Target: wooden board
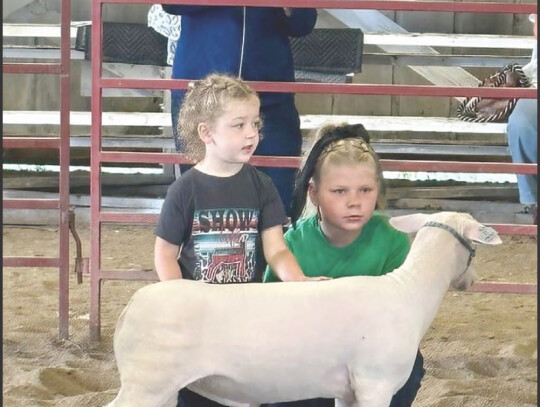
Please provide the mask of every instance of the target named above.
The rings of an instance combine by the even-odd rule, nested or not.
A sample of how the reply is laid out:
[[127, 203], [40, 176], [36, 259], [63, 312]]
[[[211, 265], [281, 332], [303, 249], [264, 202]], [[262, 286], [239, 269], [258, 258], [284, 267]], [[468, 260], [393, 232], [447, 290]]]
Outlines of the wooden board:
[[[418, 33], [404, 32], [388, 32], [366, 31], [364, 34], [364, 45], [390, 45], [413, 46], [458, 47], [487, 48], [532, 49], [535, 42], [534, 38], [530, 36], [493, 35], [471, 34]], [[60, 24], [23, 24], [3, 23], [3, 37], [26, 38], [60, 38]], [[91, 24], [91, 21], [71, 22], [70, 34], [70, 38], [76, 38], [78, 27]]]
[[423, 187], [388, 187], [387, 196], [388, 201], [405, 198], [410, 199], [467, 199], [471, 200], [475, 199], [494, 200], [518, 201], [518, 192], [516, 184], [502, 186], [484, 185], [441, 186]]
[[421, 33], [400, 33], [390, 32], [386, 33], [372, 32], [364, 32], [364, 45], [378, 45], [422, 46], [441, 47], [483, 48], [522, 49], [532, 50], [536, 42], [533, 36], [516, 36], [494, 35], [470, 34]]
[[[346, 122], [350, 124], [362, 123], [368, 131], [406, 132], [461, 133], [505, 134], [506, 123], [475, 123], [463, 121], [457, 118], [437, 117], [405, 116], [373, 116], [351, 115], [301, 115], [301, 130], [311, 130], [319, 128], [322, 124]], [[156, 127], [171, 128], [171, 123], [170, 113], [160, 112], [102, 112], [102, 126], [127, 126]], [[60, 115], [58, 111], [22, 111], [3, 111], [3, 125], [30, 124], [60, 125]], [[72, 111], [70, 115], [70, 122], [72, 126], [91, 126], [91, 113], [86, 111]]]
[[392, 207], [398, 209], [427, 209], [441, 211], [456, 211], [460, 212], [467, 211], [483, 211], [494, 212], [517, 213], [525, 213], [525, 205], [518, 203], [500, 202], [478, 201], [469, 200], [435, 199], [409, 198], [401, 198], [392, 202]]
[[[171, 176], [165, 175], [157, 175], [135, 174], [131, 175], [109, 174], [101, 174], [101, 183], [102, 187], [111, 186], [136, 186], [147, 185], [152, 187], [156, 185], [170, 185], [174, 180]], [[59, 184], [58, 174], [48, 174], [41, 176], [32, 176], [28, 175], [22, 176], [3, 176], [3, 189], [25, 190], [32, 189], [57, 189]], [[90, 173], [86, 175], [70, 175], [70, 188], [90, 187]]]

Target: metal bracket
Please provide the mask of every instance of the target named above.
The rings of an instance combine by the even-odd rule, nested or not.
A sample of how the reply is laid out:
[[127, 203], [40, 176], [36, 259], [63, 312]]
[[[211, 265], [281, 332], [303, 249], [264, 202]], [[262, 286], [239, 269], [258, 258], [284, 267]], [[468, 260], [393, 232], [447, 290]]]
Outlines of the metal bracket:
[[68, 212], [68, 219], [69, 229], [75, 241], [76, 247], [75, 269], [74, 270], [77, 276], [77, 283], [82, 284], [83, 280], [83, 276], [89, 276], [88, 258], [82, 258], [82, 246], [81, 241], [79, 237], [75, 228], [75, 213], [72, 207]]

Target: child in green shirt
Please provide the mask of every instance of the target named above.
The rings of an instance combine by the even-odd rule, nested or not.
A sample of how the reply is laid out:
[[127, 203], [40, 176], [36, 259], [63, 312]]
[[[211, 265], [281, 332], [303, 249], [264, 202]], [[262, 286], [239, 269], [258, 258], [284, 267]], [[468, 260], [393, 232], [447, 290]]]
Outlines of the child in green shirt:
[[[334, 278], [362, 275], [378, 276], [391, 272], [404, 262], [410, 247], [407, 235], [391, 227], [388, 221], [389, 217], [375, 211], [384, 205], [384, 181], [378, 157], [369, 143], [369, 135], [362, 125], [326, 125], [318, 131], [318, 137], [298, 175], [291, 216], [292, 226], [285, 235], [285, 240], [305, 275], [310, 277], [323, 276]], [[418, 391], [424, 372], [422, 354], [418, 353], [411, 375], [403, 387], [394, 395], [390, 407], [410, 407]], [[334, 399], [314, 399], [270, 404], [271, 407], [334, 407]], [[264, 278], [264, 282], [279, 281], [275, 273], [267, 267]], [[310, 209], [305, 206], [310, 206], [316, 210], [315, 214], [307, 215]], [[308, 195], [311, 205], [306, 205]]]

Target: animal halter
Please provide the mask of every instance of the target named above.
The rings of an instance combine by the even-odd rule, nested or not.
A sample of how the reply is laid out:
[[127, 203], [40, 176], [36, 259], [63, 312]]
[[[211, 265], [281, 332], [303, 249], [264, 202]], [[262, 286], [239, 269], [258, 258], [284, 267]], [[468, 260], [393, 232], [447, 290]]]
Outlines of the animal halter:
[[447, 231], [453, 235], [469, 252], [469, 257], [467, 262], [466, 271], [470, 265], [475, 254], [475, 249], [472, 245], [470, 241], [464, 238], [453, 228], [445, 224], [438, 222], [432, 221], [424, 223], [423, 227], [427, 227], [429, 226], [439, 228]]

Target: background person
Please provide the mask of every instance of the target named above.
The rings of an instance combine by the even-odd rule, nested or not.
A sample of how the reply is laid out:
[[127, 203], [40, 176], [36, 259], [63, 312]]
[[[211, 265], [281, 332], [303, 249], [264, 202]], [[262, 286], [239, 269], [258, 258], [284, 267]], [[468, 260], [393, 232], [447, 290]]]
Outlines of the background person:
[[[315, 26], [317, 11], [312, 8], [297, 9], [274, 7], [187, 6], [174, 5], [162, 5], [164, 12], [182, 16], [182, 31], [178, 42], [172, 70], [172, 78], [199, 79], [213, 72], [230, 74], [251, 81], [275, 81], [294, 82], [294, 67], [289, 37], [299, 37], [309, 34]], [[264, 126], [262, 130], [262, 140], [255, 152], [256, 155], [285, 156], [300, 156], [302, 142], [299, 116], [294, 103], [294, 95], [290, 93], [265, 92], [260, 95], [262, 116], [264, 120]], [[296, 169], [261, 167], [262, 171], [271, 177], [288, 213]], [[184, 95], [184, 90], [172, 90], [171, 109], [173, 134], [176, 150], [182, 152], [184, 148], [176, 130], [179, 108]]]
[[[538, 142], [537, 121], [538, 112], [537, 99], [519, 99], [516, 104], [514, 109], [508, 119], [507, 131], [508, 143], [513, 163], [537, 163], [537, 146]], [[537, 175], [533, 175], [517, 174], [517, 178], [520, 203], [530, 206], [533, 217], [534, 223], [537, 224], [537, 186], [538, 180]], [[535, 43], [530, 63], [523, 67], [523, 71], [531, 79], [532, 87], [537, 88], [537, 44]], [[537, 18], [536, 14], [532, 14], [530, 18], [533, 22], [533, 33], [535, 38], [537, 38]]]

